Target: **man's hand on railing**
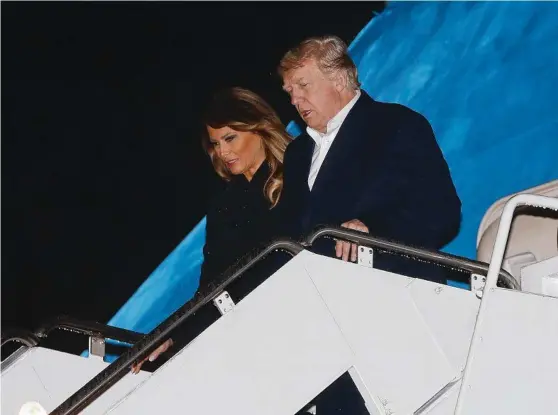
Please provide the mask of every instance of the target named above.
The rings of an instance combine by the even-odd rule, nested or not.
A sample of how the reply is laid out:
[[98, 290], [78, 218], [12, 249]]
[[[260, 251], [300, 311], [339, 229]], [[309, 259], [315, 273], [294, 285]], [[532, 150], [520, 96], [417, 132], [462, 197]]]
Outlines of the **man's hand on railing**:
[[[356, 262], [357, 258], [358, 248], [357, 244], [346, 241], [338, 240], [336, 243], [336, 256], [344, 261], [348, 261], [349, 257], [349, 253], [352, 262]], [[370, 232], [368, 228], [364, 223], [357, 219], [353, 219], [342, 224], [342, 227], [367, 233]]]
[[151, 353], [147, 356], [141, 361], [135, 365], [132, 366], [131, 372], [135, 374], [139, 373], [143, 364], [148, 360], [151, 362], [155, 361], [159, 356], [161, 354], [167, 351], [173, 344], [173, 339], [168, 339]]

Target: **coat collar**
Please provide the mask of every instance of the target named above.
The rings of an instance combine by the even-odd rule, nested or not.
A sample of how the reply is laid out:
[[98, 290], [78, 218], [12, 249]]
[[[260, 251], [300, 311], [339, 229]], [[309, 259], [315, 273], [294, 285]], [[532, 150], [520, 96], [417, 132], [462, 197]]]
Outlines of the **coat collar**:
[[230, 181], [231, 185], [241, 187], [247, 189], [251, 189], [253, 188], [262, 190], [269, 176], [270, 170], [269, 165], [265, 159], [264, 160], [254, 175], [251, 181], [248, 181], [243, 174], [233, 176]]

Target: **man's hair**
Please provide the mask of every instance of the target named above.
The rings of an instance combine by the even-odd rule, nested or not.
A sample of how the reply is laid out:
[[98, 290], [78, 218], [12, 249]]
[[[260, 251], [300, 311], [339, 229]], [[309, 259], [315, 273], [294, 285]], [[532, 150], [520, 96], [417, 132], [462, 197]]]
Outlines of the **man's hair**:
[[312, 37], [303, 41], [297, 46], [289, 50], [283, 57], [280, 62], [278, 69], [278, 73], [282, 77], [291, 70], [302, 67], [309, 60], [314, 59], [321, 71], [325, 74], [330, 75], [338, 71], [344, 71], [346, 78], [348, 88], [357, 89], [360, 87], [356, 66], [348, 54], [347, 46], [343, 40], [336, 36], [330, 35], [325, 36]]

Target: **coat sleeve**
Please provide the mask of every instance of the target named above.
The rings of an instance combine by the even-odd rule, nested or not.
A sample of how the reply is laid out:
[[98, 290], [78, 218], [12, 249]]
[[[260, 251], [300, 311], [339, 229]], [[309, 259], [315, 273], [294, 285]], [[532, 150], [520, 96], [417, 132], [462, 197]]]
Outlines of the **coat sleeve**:
[[[215, 277], [216, 267], [215, 255], [213, 250], [215, 245], [219, 243], [216, 240], [217, 235], [215, 231], [217, 225], [218, 217], [212, 208], [208, 213], [206, 219], [206, 241], [203, 250], [204, 261], [202, 262], [200, 280], [198, 291], [203, 290], [206, 285]], [[159, 362], [157, 367], [177, 352], [197, 336], [210, 322], [207, 321], [207, 313], [199, 313], [195, 318], [191, 318], [179, 326], [171, 333], [170, 337], [174, 343], [172, 351], [166, 355], [164, 359], [159, 358]]]
[[423, 116], [415, 112], [408, 111], [399, 123], [395, 135], [386, 146], [382, 163], [384, 174], [368, 178], [369, 185], [360, 200], [358, 210], [362, 217], [357, 217], [368, 226], [371, 234], [408, 244], [434, 249], [439, 249], [452, 240], [458, 232], [461, 218], [461, 204], [452, 180], [448, 166], [437, 143], [431, 126]]

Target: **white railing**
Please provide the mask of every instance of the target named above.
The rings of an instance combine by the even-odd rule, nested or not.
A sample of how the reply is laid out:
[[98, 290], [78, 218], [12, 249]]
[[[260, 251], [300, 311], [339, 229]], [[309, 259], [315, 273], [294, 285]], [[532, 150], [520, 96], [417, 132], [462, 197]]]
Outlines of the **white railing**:
[[528, 194], [520, 194], [512, 198], [506, 203], [501, 216], [498, 230], [484, 288], [481, 302], [478, 313], [466, 363], [463, 373], [462, 381], [454, 414], [457, 415], [461, 414], [464, 402], [464, 390], [470, 386], [469, 380], [472, 362], [474, 358], [476, 349], [481, 341], [480, 332], [480, 327], [487, 305], [490, 300], [490, 295], [496, 288], [498, 278], [502, 265], [513, 219], [516, 208], [520, 206], [530, 206], [551, 209], [558, 211], [558, 198], [554, 198]]

